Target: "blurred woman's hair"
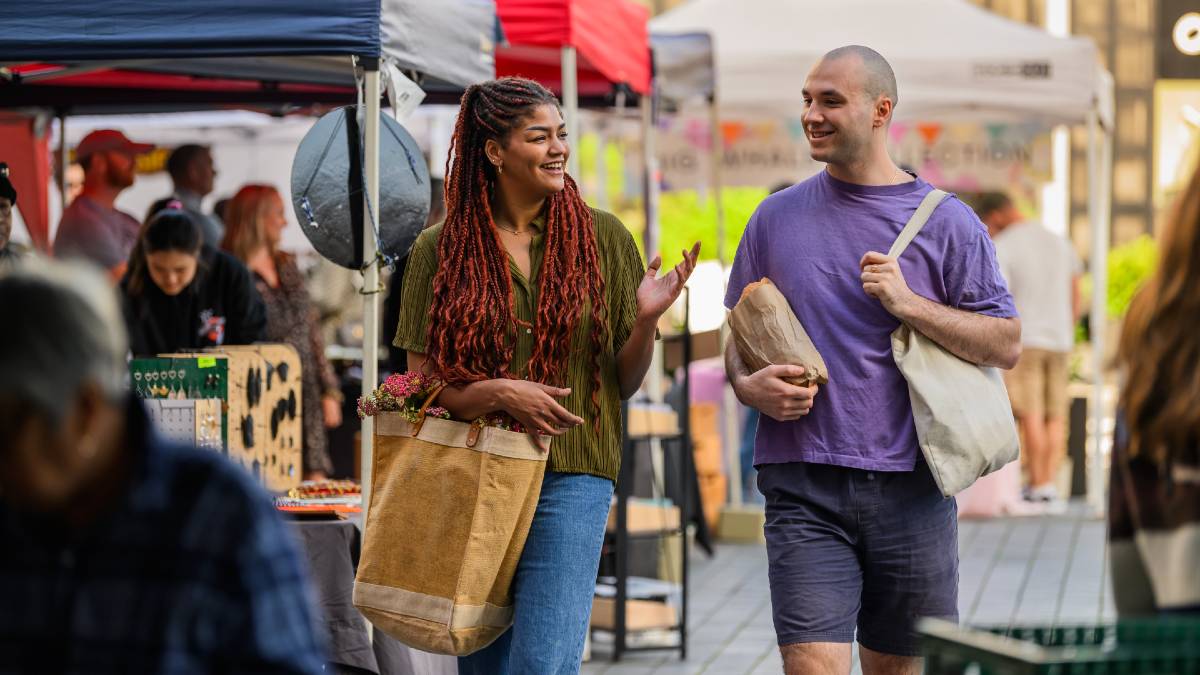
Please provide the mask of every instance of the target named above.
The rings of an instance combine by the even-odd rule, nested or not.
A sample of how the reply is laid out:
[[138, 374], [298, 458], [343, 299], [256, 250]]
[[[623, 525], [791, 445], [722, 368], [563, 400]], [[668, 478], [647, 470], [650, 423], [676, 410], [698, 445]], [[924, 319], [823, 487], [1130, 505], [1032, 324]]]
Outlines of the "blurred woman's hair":
[[1132, 302], [1123, 327], [1117, 358], [1126, 373], [1120, 402], [1129, 434], [1127, 453], [1131, 457], [1146, 456], [1156, 461], [1168, 460], [1181, 449], [1200, 442], [1200, 334], [1197, 330], [1197, 318], [1200, 314], [1200, 173], [1199, 169], [1181, 194], [1161, 234], [1158, 267]]
[[220, 247], [244, 262], [261, 247], [267, 247], [272, 255], [277, 253], [272, 243], [266, 234], [266, 216], [274, 201], [282, 198], [277, 189], [269, 185], [252, 184], [242, 187], [229, 201], [224, 208], [225, 234]]
[[200, 226], [182, 207], [178, 202], [169, 202], [166, 207], [149, 216], [141, 229], [136, 243], [132, 251], [128, 268], [127, 292], [133, 296], [141, 295], [149, 282], [146, 257], [151, 254], [167, 251], [175, 251], [192, 255], [198, 258], [203, 245], [203, 235]]

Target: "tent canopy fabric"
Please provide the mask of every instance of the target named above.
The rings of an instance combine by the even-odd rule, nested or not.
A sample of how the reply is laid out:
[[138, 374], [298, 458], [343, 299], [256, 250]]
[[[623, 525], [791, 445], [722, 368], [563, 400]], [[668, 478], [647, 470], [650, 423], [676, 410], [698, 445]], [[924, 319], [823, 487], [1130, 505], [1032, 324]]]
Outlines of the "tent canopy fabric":
[[692, 33], [670, 34], [652, 33], [650, 37], [653, 55], [655, 82], [659, 94], [670, 101], [679, 102], [695, 99], [709, 99], [715, 95], [715, 73], [712, 39], [708, 33]]
[[595, 94], [598, 88], [610, 89], [612, 84], [624, 84], [637, 93], [650, 92], [651, 68], [647, 26], [649, 10], [629, 0], [496, 0], [497, 12], [509, 45], [500, 49], [497, 59], [497, 73], [504, 75], [521, 75], [536, 79], [557, 89], [561, 88], [558, 51], [565, 46], [575, 47], [578, 53], [580, 94]]
[[0, 114], [0, 161], [10, 164], [10, 180], [18, 194], [17, 207], [25, 223], [35, 248], [43, 252], [49, 250], [48, 231], [48, 195], [50, 180], [50, 156], [48, 142], [49, 136], [44, 119], [22, 115]]
[[55, 107], [76, 113], [190, 109], [207, 105], [340, 103], [353, 102], [355, 89], [349, 56], [380, 57], [417, 76], [426, 90], [456, 89], [494, 76], [498, 24], [492, 0], [339, 0], [282, 0], [248, 4], [228, 0], [199, 0], [185, 4], [169, 0], [118, 0], [100, 5], [73, 0], [51, 3], [18, 3], [0, 24], [0, 64], [20, 77], [0, 80], [0, 107]]
[[240, 0], [110, 0], [100, 3], [83, 0], [57, 0], [53, 2], [11, 2], [0, 25], [0, 62], [126, 60], [236, 56], [337, 55], [380, 56], [379, 30], [380, 0], [279, 0], [247, 3]]
[[842, 45], [861, 44], [879, 51], [893, 66], [900, 90], [896, 118], [921, 119], [986, 119], [992, 121], [1034, 121], [1049, 124], [1081, 122], [1094, 110], [1109, 115], [1111, 91], [1098, 60], [1097, 49], [1088, 38], [1057, 38], [1035, 27], [1010, 21], [960, 0], [842, 0], [832, 3], [809, 0], [742, 0], [736, 4], [719, 0], [695, 0], [650, 21], [653, 33], [710, 32], [716, 48], [718, 95], [722, 108], [799, 111], [803, 105], [801, 92], [806, 73], [824, 53]]

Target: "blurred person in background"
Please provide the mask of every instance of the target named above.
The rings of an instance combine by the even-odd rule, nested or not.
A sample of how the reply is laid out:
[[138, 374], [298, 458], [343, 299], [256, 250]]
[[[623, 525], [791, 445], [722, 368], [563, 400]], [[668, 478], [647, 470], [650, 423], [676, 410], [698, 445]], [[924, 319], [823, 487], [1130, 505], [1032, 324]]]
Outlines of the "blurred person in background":
[[301, 358], [304, 437], [303, 459], [305, 479], [324, 480], [333, 470], [325, 429], [340, 427], [343, 396], [336, 376], [326, 357], [317, 311], [306, 289], [304, 278], [292, 256], [278, 249], [287, 223], [283, 201], [276, 188], [265, 185], [247, 185], [239, 190], [226, 207], [226, 231], [222, 247], [243, 262], [254, 275], [255, 285], [266, 305], [267, 325], [264, 338], [269, 342], [287, 343], [296, 348]]
[[321, 673], [324, 664], [314, 608], [296, 541], [266, 495], [245, 472], [216, 453], [173, 445], [155, 434], [141, 405], [127, 392], [126, 341], [116, 293], [97, 271], [72, 264], [43, 260], [0, 276], [0, 316], [20, 318], [0, 333], [0, 497], [0, 535], [6, 546], [0, 558], [0, 673]]
[[170, 154], [166, 162], [166, 169], [171, 178], [174, 188], [173, 195], [154, 204], [151, 213], [156, 212], [166, 205], [167, 201], [178, 200], [184, 209], [201, 226], [205, 245], [219, 248], [224, 232], [223, 222], [216, 216], [204, 213], [202, 206], [203, 199], [212, 192], [216, 174], [210, 149], [201, 145], [187, 144], [178, 147]]
[[143, 228], [131, 257], [127, 273], [120, 284], [131, 352], [137, 357], [227, 345], [243, 345], [263, 340], [266, 324], [266, 310], [249, 272], [239, 260], [204, 243], [194, 216], [184, 210], [179, 202], [170, 202], [167, 207], [151, 217]]
[[1061, 511], [1066, 507], [1057, 487], [1059, 468], [1065, 454], [1066, 424], [1070, 401], [1067, 392], [1070, 353], [1074, 345], [1074, 326], [1080, 315], [1079, 280], [1083, 266], [1069, 241], [1051, 232], [1040, 223], [1026, 219], [1007, 195], [986, 192], [977, 199], [975, 211], [993, 239], [1001, 269], [1022, 320], [1022, 353], [1015, 367], [1004, 375], [1013, 410], [1019, 424], [1028, 467], [1029, 483], [1024, 494], [1025, 500], [1045, 505], [1051, 511]]
[[66, 173], [65, 182], [59, 182], [63, 180], [61, 170], [56, 161], [55, 168], [55, 185], [62, 185], [65, 189], [63, 194], [61, 195], [63, 208], [67, 208], [82, 191], [85, 174], [83, 168], [78, 161], [74, 161], [68, 164]]
[[81, 258], [92, 262], [107, 270], [114, 281], [121, 278], [141, 226], [135, 218], [115, 208], [116, 197], [135, 182], [136, 157], [153, 149], [154, 145], [135, 143], [119, 131], [106, 129], [90, 132], [76, 147], [76, 157], [84, 168], [85, 176], [82, 191], [64, 211], [57, 232], [53, 251], [59, 258]]
[[27, 253], [24, 249], [11, 241], [13, 225], [13, 212], [15, 208], [18, 194], [9, 179], [9, 169], [7, 164], [0, 162], [0, 271], [12, 266]]
[[1200, 169], [1192, 177], [1161, 234], [1158, 268], [1132, 301], [1123, 326], [1117, 357], [1121, 378], [1118, 419], [1112, 455], [1109, 497], [1109, 554], [1115, 604], [1120, 616], [1165, 612], [1200, 613], [1200, 339], [1196, 317], [1200, 315]]
[[85, 172], [82, 165], [78, 161], [74, 161], [68, 166], [65, 184], [66, 192], [66, 196], [64, 204], [69, 206], [72, 201], [82, 193], [85, 176]]

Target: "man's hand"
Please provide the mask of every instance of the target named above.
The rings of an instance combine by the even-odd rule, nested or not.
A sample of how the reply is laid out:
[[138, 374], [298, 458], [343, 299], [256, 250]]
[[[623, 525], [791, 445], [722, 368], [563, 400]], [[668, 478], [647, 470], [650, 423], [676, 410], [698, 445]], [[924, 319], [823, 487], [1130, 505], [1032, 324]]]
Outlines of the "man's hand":
[[791, 421], [796, 420], [808, 414], [812, 408], [814, 398], [818, 391], [818, 386], [802, 387], [796, 386], [780, 379], [786, 377], [802, 377], [805, 371], [804, 367], [788, 365], [771, 365], [754, 373], [735, 378], [732, 383], [739, 400], [746, 405], [754, 408], [778, 421]]
[[860, 262], [861, 276], [864, 291], [869, 295], [879, 300], [885, 309], [894, 316], [903, 320], [905, 313], [915, 296], [907, 284], [896, 259], [873, 251], [864, 255]]

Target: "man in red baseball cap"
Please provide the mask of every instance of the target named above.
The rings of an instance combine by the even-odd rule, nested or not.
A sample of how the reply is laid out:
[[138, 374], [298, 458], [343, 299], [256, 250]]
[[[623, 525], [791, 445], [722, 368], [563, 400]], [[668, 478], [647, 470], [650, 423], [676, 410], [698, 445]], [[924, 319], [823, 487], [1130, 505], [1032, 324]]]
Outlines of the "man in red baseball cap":
[[114, 279], [120, 279], [141, 225], [131, 216], [116, 209], [114, 204], [117, 196], [134, 182], [136, 157], [153, 149], [153, 145], [133, 142], [118, 130], [105, 129], [91, 132], [76, 147], [76, 159], [84, 167], [85, 177], [82, 192], [63, 213], [54, 245], [55, 256], [66, 258], [73, 257], [87, 259], [108, 270]]

